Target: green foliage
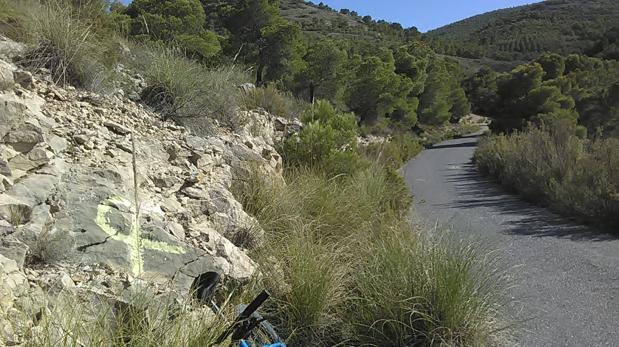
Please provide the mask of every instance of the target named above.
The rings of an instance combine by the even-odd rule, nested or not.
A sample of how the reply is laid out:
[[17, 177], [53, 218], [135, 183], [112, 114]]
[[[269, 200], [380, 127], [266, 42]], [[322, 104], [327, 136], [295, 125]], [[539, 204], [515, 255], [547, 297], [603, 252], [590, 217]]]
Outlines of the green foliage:
[[128, 15], [132, 17], [133, 21], [131, 31], [132, 35], [148, 35], [158, 40], [167, 41], [174, 40], [180, 34], [199, 34], [203, 29], [203, 24], [206, 17], [199, 0], [162, 1], [146, 0], [136, 0], [131, 2], [126, 11]]
[[462, 84], [465, 77], [465, 73], [457, 61], [450, 59], [445, 59], [445, 64], [449, 78], [448, 82], [449, 82], [451, 92], [449, 98], [449, 102], [451, 106], [449, 111], [451, 116], [450, 120], [452, 123], [456, 123], [465, 116], [471, 113], [471, 106]]
[[471, 58], [487, 57], [502, 60], [532, 60], [544, 51], [565, 55], [573, 53], [597, 55], [612, 59], [616, 50], [616, 28], [619, 14], [619, 3], [613, 0], [589, 0], [584, 2], [579, 0], [550, 0], [534, 4], [495, 11], [469, 18], [429, 32], [427, 36], [430, 40], [434, 49], [441, 53]]
[[199, 134], [208, 135], [215, 119], [222, 125], [234, 129], [239, 127], [245, 123], [237, 111], [237, 105], [241, 105], [242, 95], [240, 90], [237, 86], [247, 81], [249, 77], [235, 67], [223, 67], [210, 69], [196, 61], [186, 57], [180, 49], [167, 47], [156, 44], [134, 46], [137, 57], [133, 64], [143, 72], [149, 87], [145, 89], [142, 96], [145, 102], [154, 107], [165, 117], [172, 118], [183, 124], [188, 125]]
[[214, 32], [206, 32], [199, 35], [191, 35], [181, 34], [176, 37], [176, 39], [179, 44], [185, 51], [185, 53], [191, 57], [207, 59], [217, 56], [221, 50], [221, 46], [218, 38]]
[[316, 97], [334, 102], [341, 92], [342, 84], [341, 76], [344, 63], [347, 55], [331, 40], [320, 40], [312, 43], [309, 47], [303, 59], [304, 65], [302, 69], [295, 78], [299, 93], [308, 93], [308, 101], [313, 102]]
[[298, 58], [301, 38], [299, 29], [296, 25], [281, 19], [274, 21], [269, 25], [261, 29], [261, 36], [258, 60], [257, 77], [257, 84], [260, 85], [262, 80], [262, 69], [266, 68], [265, 78], [269, 81], [275, 81], [292, 72], [292, 68], [294, 65], [290, 63]]
[[241, 58], [245, 63], [256, 65], [256, 85], [262, 85], [264, 81], [275, 81], [287, 75], [295, 73], [301, 64], [299, 60], [301, 55], [301, 31], [297, 25], [280, 17], [278, 1], [268, 0], [246, 0], [228, 4], [206, 3], [207, 8], [215, 8], [222, 26], [230, 35], [226, 53], [237, 58]]
[[350, 308], [348, 319], [355, 332], [357, 345], [398, 346], [433, 345], [465, 346], [488, 345], [491, 338], [497, 334], [496, 318], [497, 312], [493, 304], [498, 300], [496, 290], [496, 275], [486, 276], [481, 273], [492, 273], [494, 265], [482, 261], [476, 255], [475, 250], [461, 245], [446, 247], [435, 240], [430, 241], [424, 240], [404, 226], [396, 226], [373, 237], [372, 246], [362, 249], [362, 263], [353, 275], [354, 294], [357, 299]]
[[424, 91], [420, 98], [419, 113], [420, 121], [425, 124], [438, 125], [443, 124], [451, 118], [450, 110], [452, 106], [450, 99], [451, 89], [450, 91], [449, 76], [445, 64], [440, 60], [436, 59], [431, 61], [428, 70], [428, 77]]
[[547, 123], [557, 119], [566, 119], [574, 124], [578, 121], [593, 134], [599, 129], [606, 135], [617, 136], [617, 112], [613, 86], [619, 82], [619, 63], [577, 55], [571, 55], [565, 58], [554, 54], [544, 54], [539, 57], [536, 62], [519, 66], [507, 74], [497, 74], [486, 67], [464, 81], [464, 86], [476, 112], [494, 117], [492, 126], [494, 130], [502, 130], [521, 129], [529, 120], [538, 123]]
[[204, 29], [206, 17], [204, 10], [199, 0], [167, 0], [163, 1], [155, 0], [134, 0], [124, 12], [131, 18], [130, 29], [130, 35], [139, 38], [147, 38], [161, 42], [177, 41], [178, 44], [186, 49], [188, 54], [203, 59], [209, 59], [217, 55], [221, 50], [220, 44], [215, 34]]
[[101, 91], [106, 88], [106, 83], [110, 75], [110, 65], [114, 64], [115, 56], [112, 48], [113, 36], [104, 30], [105, 15], [103, 9], [95, 7], [93, 1], [93, 7], [75, 7], [68, 2], [63, 1], [44, 3], [26, 1], [12, 4], [14, 15], [18, 18], [21, 25], [18, 35], [31, 45], [21, 62], [34, 70], [45, 67], [51, 71], [54, 82], [60, 84], [73, 84], [80, 87]]
[[535, 61], [540, 64], [545, 73], [543, 79], [546, 80], [550, 80], [555, 79], [563, 75], [565, 71], [566, 66], [565, 62], [565, 58], [558, 54], [544, 53], [538, 57]]
[[193, 347], [213, 345], [235, 317], [233, 302], [223, 303], [220, 315], [216, 315], [209, 309], [203, 308], [189, 301], [180, 303], [169, 294], [155, 296], [149, 293], [132, 294], [124, 293], [129, 303], [106, 299], [86, 291], [63, 291], [55, 294], [46, 293], [45, 300], [50, 302], [48, 308], [44, 309], [38, 317], [36, 326], [24, 327], [30, 339], [24, 346], [36, 347], [103, 346], [124, 347], [129, 346], [144, 347], [156, 345], [170, 347]]
[[619, 142], [612, 138], [606, 139], [584, 140], [577, 135], [578, 130], [571, 122], [558, 121], [543, 127], [532, 127], [523, 132], [507, 135], [493, 136], [483, 140], [475, 154], [475, 161], [480, 170], [498, 178], [500, 182], [516, 190], [531, 200], [545, 203], [569, 215], [576, 215], [591, 221], [601, 223], [616, 223], [619, 210], [619, 177], [616, 169], [619, 165]]
[[363, 150], [366, 156], [373, 161], [380, 163], [385, 166], [390, 168], [397, 169], [401, 168], [404, 164], [413, 158], [424, 149], [418, 141], [407, 134], [399, 133], [390, 138], [388, 141], [381, 143], [376, 143], [366, 146]]
[[416, 120], [414, 107], [416, 103], [414, 99], [409, 97], [414, 85], [409, 78], [396, 74], [393, 57], [390, 52], [385, 52], [387, 59], [382, 59], [377, 56], [366, 57], [356, 71], [356, 75], [348, 91], [347, 103], [350, 108], [361, 117], [362, 121], [370, 124], [375, 122], [382, 116], [399, 115], [399, 118], [409, 118], [409, 123], [414, 124]]
[[415, 42], [405, 46], [402, 46], [396, 50], [394, 55], [396, 68], [396, 72], [410, 78], [413, 83], [413, 88], [410, 92], [414, 95], [417, 96], [423, 93], [428, 74], [427, 70], [429, 65], [429, 60], [435, 58], [431, 49], [421, 42]]
[[450, 96], [450, 101], [452, 105], [450, 112], [451, 116], [450, 121], [456, 123], [462, 118], [467, 115], [471, 114], [471, 105], [463, 88], [459, 85], [452, 87], [452, 92]]
[[510, 106], [515, 105], [526, 97], [530, 91], [540, 87], [542, 83], [542, 79], [544, 72], [540, 64], [535, 64], [520, 65], [508, 74], [499, 76], [497, 83], [498, 87], [498, 95], [501, 99], [506, 101]]
[[463, 82], [465, 91], [472, 105], [472, 109], [474, 113], [490, 116], [495, 109], [498, 97], [497, 74], [495, 71], [488, 67], [482, 67], [480, 70]]
[[497, 76], [497, 102], [493, 110], [489, 111], [496, 117], [492, 124], [493, 130], [501, 130], [520, 129], [529, 121], [533, 121], [539, 124], [557, 119], [567, 119], [574, 124], [579, 116], [575, 109], [575, 103], [572, 97], [563, 94], [560, 89], [546, 84], [542, 86], [542, 80], [545, 73], [540, 64], [535, 63], [519, 66], [510, 73]]
[[593, 134], [600, 130], [607, 136], [619, 136], [617, 102], [617, 94], [615, 85], [619, 84], [619, 62], [613, 61], [605, 61], [598, 59], [579, 56], [569, 56], [566, 60], [571, 71], [563, 77], [550, 82], [560, 88], [564, 94], [571, 96], [576, 104], [576, 109], [580, 115], [579, 122]]
[[573, 72], [584, 71], [590, 71], [598, 69], [603, 65], [602, 60], [590, 58], [582, 55], [571, 54], [566, 57], [566, 65], [565, 74], [569, 74]]
[[328, 101], [318, 101], [315, 106], [304, 114], [303, 119], [305, 125], [300, 133], [289, 138], [284, 142], [282, 155], [286, 164], [293, 166], [301, 166], [318, 167], [326, 171], [329, 175], [334, 176], [341, 174], [351, 174], [367, 164], [359, 156], [357, 148], [357, 139], [358, 129], [355, 117], [351, 114], [338, 113]]
[[281, 91], [272, 85], [267, 85], [266, 87], [253, 89], [243, 96], [243, 107], [248, 110], [262, 109], [276, 116], [292, 119], [290, 118], [300, 117], [303, 112], [308, 106], [302, 101], [296, 98], [290, 93]]
[[605, 59], [610, 59], [619, 60], [619, 26], [615, 26], [607, 31], [594, 45], [587, 53], [589, 55], [599, 57]]
[[494, 269], [475, 257], [473, 250], [424, 239], [402, 219], [410, 203], [408, 190], [402, 179], [394, 172], [375, 165], [338, 180], [331, 179], [319, 171], [294, 170], [286, 172], [286, 185], [254, 178], [250, 188], [238, 193], [245, 208], [257, 218], [265, 230], [267, 240], [263, 249], [257, 251], [258, 261], [266, 271], [264, 282], [274, 299], [267, 304], [271, 320], [287, 339], [288, 343], [302, 346], [363, 345], [391, 346], [432, 343], [438, 341], [460, 345], [483, 345], [496, 336], [497, 313], [494, 308], [499, 299], [496, 295], [502, 281]]
[[240, 56], [247, 61], [256, 61], [259, 54], [259, 47], [262, 30], [276, 21], [279, 17], [279, 9], [277, 5], [277, 1], [269, 0], [247, 0], [216, 7], [223, 25], [231, 34], [231, 44], [227, 53], [231, 55], [240, 52]]
[[552, 121], [559, 119], [564, 119], [575, 124], [578, 116], [578, 113], [574, 110], [575, 102], [571, 97], [563, 95], [558, 88], [551, 86], [542, 86], [531, 91], [526, 99], [527, 114], [533, 115], [532, 119], [537, 121], [537, 123], [542, 123]]

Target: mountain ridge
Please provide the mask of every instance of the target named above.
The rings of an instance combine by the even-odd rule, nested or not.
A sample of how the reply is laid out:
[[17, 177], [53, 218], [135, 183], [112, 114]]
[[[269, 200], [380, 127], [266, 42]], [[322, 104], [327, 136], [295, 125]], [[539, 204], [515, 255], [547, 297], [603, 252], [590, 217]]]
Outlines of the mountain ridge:
[[576, 0], [549, 0], [543, 2], [488, 12], [459, 21], [428, 32], [425, 36], [432, 44], [433, 48], [441, 53], [471, 58], [487, 57], [502, 60], [529, 60], [546, 51], [567, 55], [573, 53], [582, 54], [589, 53], [592, 48], [606, 37], [619, 22], [619, 2], [608, 0], [590, 0], [585, 2]]

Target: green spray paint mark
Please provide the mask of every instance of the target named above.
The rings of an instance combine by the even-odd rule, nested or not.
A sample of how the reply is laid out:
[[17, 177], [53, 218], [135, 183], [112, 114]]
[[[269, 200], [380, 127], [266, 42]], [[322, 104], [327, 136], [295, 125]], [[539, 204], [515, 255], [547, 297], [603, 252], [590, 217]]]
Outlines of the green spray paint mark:
[[[163, 242], [146, 239], [142, 239], [137, 216], [137, 212], [130, 201], [120, 196], [112, 196], [99, 204], [95, 221], [98, 226], [112, 239], [125, 243], [128, 247], [131, 271], [134, 276], [138, 276], [142, 273], [144, 264], [143, 253], [145, 249], [148, 249], [171, 254], [183, 254], [187, 251], [182, 247], [173, 245]], [[128, 208], [133, 215], [131, 226], [129, 234], [122, 234], [111, 225], [108, 215], [114, 208], [114, 206], [122, 206]]]

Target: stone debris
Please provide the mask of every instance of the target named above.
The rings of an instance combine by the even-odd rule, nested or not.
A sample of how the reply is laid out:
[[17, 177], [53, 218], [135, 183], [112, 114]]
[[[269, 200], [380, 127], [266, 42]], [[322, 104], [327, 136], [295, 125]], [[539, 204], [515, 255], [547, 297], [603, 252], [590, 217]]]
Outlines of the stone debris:
[[[113, 296], [120, 290], [145, 282], [163, 292], [167, 290], [187, 295], [194, 278], [208, 271], [217, 271], [227, 279], [242, 283], [248, 281], [256, 271], [256, 264], [247, 256], [247, 249], [261, 243], [263, 232], [257, 221], [245, 212], [230, 190], [235, 182], [244, 182], [255, 169], [263, 176], [282, 181], [282, 160], [274, 147], [275, 143], [301, 127], [300, 123], [274, 117], [263, 111], [247, 112], [242, 116], [250, 121], [243, 129], [234, 133], [221, 129], [212, 136], [205, 138], [194, 136], [187, 128], [162, 120], [159, 115], [130, 100], [137, 98], [119, 93], [103, 96], [69, 87], [62, 88], [6, 61], [22, 48], [10, 40], [0, 37], [0, 238], [0, 344], [22, 344], [20, 333], [26, 323], [11, 318], [19, 311], [40, 309], [33, 299], [27, 308], [14, 304], [21, 297], [44, 291], [54, 294], [78, 289]], [[145, 88], [142, 78], [132, 75], [134, 87]], [[134, 186], [134, 173], [137, 173], [137, 195]], [[131, 73], [123, 67], [119, 67], [126, 75]]]

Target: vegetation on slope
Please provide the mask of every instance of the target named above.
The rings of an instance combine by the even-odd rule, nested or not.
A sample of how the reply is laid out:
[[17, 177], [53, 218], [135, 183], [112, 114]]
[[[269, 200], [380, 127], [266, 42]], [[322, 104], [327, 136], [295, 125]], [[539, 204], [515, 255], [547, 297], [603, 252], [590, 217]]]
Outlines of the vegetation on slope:
[[311, 36], [319, 36], [344, 39], [375, 44], [387, 41], [400, 42], [417, 38], [421, 35], [416, 27], [403, 28], [401, 24], [388, 22], [384, 20], [377, 20], [368, 15], [362, 15], [351, 9], [342, 9], [338, 12], [322, 2], [316, 4], [302, 0], [281, 0], [282, 16], [288, 20], [298, 24], [304, 32]]
[[543, 54], [532, 63], [521, 65], [508, 73], [499, 74], [488, 68], [482, 69], [465, 81], [465, 88], [472, 103], [474, 112], [494, 117], [492, 128], [496, 131], [509, 131], [515, 129], [522, 129], [529, 121], [537, 124], [548, 123], [556, 119], [565, 119], [582, 126], [578, 130], [581, 137], [586, 136], [587, 130], [591, 134], [601, 133], [605, 136], [618, 136], [619, 108], [617, 104], [619, 88], [619, 62], [577, 55], [565, 57], [555, 54]]
[[[580, 54], [561, 55], [554, 53], [535, 53], [535, 59], [528, 63], [520, 64], [509, 72], [499, 73], [488, 67], [483, 67], [467, 78], [463, 83], [474, 112], [492, 117], [491, 129], [495, 132], [505, 132], [514, 134], [493, 136], [482, 141], [475, 155], [478, 167], [483, 172], [497, 177], [499, 181], [533, 201], [550, 205], [558, 210], [596, 222], [612, 223], [617, 212], [617, 178], [612, 168], [617, 165], [616, 139], [619, 135], [619, 62]], [[553, 11], [563, 11], [574, 3], [570, 1], [548, 1], [533, 7], [523, 7], [494, 13], [498, 19], [488, 16], [477, 18], [480, 22], [493, 20], [483, 25], [499, 30], [501, 21], [514, 20], [513, 24], [526, 31], [531, 8], [537, 8], [542, 11], [536, 23], [540, 25], [545, 23], [541, 20], [548, 10], [558, 28], [563, 20], [578, 26], [579, 21], [571, 17], [561, 17]], [[478, 25], [474, 20], [455, 24], [451, 29], [438, 32], [447, 35], [463, 34], [465, 27]], [[601, 56], [611, 58], [613, 41], [609, 38], [596, 48]], [[594, 6], [603, 2], [593, 1], [585, 4], [582, 13], [574, 12], [573, 16], [589, 17]], [[603, 23], [607, 17], [597, 15], [593, 25]], [[527, 53], [510, 57], [510, 59], [528, 57]], [[608, 15], [617, 17], [617, 13], [610, 11]], [[562, 41], [557, 37], [552, 38], [557, 42]]]
[[276, 299], [267, 309], [278, 327], [287, 337], [291, 345], [331, 346], [340, 344], [353, 345], [403, 346], [443, 344], [450, 345], [485, 345], [500, 338], [501, 325], [498, 312], [503, 281], [494, 264], [481, 260], [475, 250], [467, 246], [443, 243], [410, 226], [405, 218], [411, 202], [407, 187], [395, 171], [404, 159], [420, 150], [420, 145], [400, 139], [397, 146], [390, 144], [367, 151], [367, 156], [349, 140], [360, 131], [348, 115], [337, 113], [327, 102], [319, 102], [314, 111], [306, 115], [306, 121], [312, 119], [299, 135], [291, 138], [284, 145], [282, 153], [286, 161], [286, 184], [265, 181], [258, 176], [238, 193], [246, 209], [255, 215], [266, 232], [267, 242], [256, 254], [265, 271], [263, 282]]
[[538, 127], [532, 126], [525, 131], [507, 135], [492, 136], [481, 141], [480, 145], [475, 154], [475, 161], [480, 170], [495, 177], [503, 184], [515, 190], [531, 200], [547, 204], [561, 212], [596, 223], [605, 223], [617, 226], [619, 208], [619, 141], [615, 138], [595, 138], [591, 140], [582, 139], [574, 135], [573, 125], [563, 120], [547, 126]]
[[[262, 265], [263, 277], [256, 280], [260, 288], [267, 287], [275, 297], [267, 310], [277, 328], [293, 345], [331, 345], [335, 343], [403, 346], [414, 344], [484, 345], [498, 337], [501, 280], [493, 264], [485, 264], [470, 247], [439, 242], [410, 227], [405, 217], [411, 205], [409, 190], [395, 170], [422, 148], [409, 134], [419, 121], [438, 126], [467, 114], [470, 106], [459, 83], [463, 75], [454, 63], [439, 57], [421, 41], [401, 42], [394, 46], [369, 47], [345, 40], [316, 40], [304, 36], [299, 28], [281, 17], [278, 7], [268, 0], [239, 1], [225, 7], [215, 1], [204, 1], [204, 7], [196, 7], [197, 1], [189, 0], [167, 2], [140, 0], [127, 7], [94, 1], [74, 5], [71, 1], [11, 2], [17, 9], [8, 16], [19, 23], [44, 20], [48, 26], [26, 26], [30, 45], [28, 57], [48, 54], [31, 67], [50, 69], [59, 83], [90, 87], [88, 79], [92, 72], [101, 71], [111, 87], [117, 82], [113, 67], [120, 62], [143, 73], [148, 85], [140, 100], [204, 135], [214, 120], [233, 129], [239, 124], [238, 109], [261, 107], [283, 114], [301, 114], [289, 93], [334, 101], [317, 101], [303, 113], [304, 129], [280, 145], [286, 166], [287, 185], [255, 179], [238, 192], [248, 210], [256, 215], [267, 232], [267, 243], [254, 255]], [[102, 345], [147, 345], [153, 342], [171, 346], [209, 344], [223, 322], [218, 319], [204, 320], [195, 327], [205, 334], [187, 334], [182, 319], [193, 314], [176, 314], [177, 319], [145, 321], [143, 316], [132, 311], [111, 327], [102, 326], [100, 331], [87, 331], [80, 325], [79, 314], [69, 314], [66, 330], [42, 331], [40, 345], [74, 345], [73, 334], [91, 334]], [[368, 127], [385, 121], [395, 140], [363, 149], [356, 145], [361, 123]], [[259, 88], [245, 96], [235, 85], [247, 81], [246, 71], [251, 69]], [[42, 28], [67, 29], [78, 34], [48, 38]], [[86, 51], [89, 46], [113, 48], [109, 50]], [[39, 10], [49, 11], [54, 15], [41, 19]], [[198, 8], [211, 8], [203, 18]], [[221, 49], [211, 40], [214, 34]], [[88, 44], [70, 46], [73, 41]], [[86, 3], [93, 12], [84, 12]], [[195, 25], [204, 18], [204, 26]]]
[[544, 51], [565, 55], [575, 53], [613, 59], [617, 58], [617, 26], [619, 15], [619, 3], [613, 0], [549, 0], [534, 4], [495, 11], [469, 18], [429, 32], [426, 36], [432, 41], [432, 47], [441, 53], [471, 58], [486, 57], [501, 60], [531, 60]]

